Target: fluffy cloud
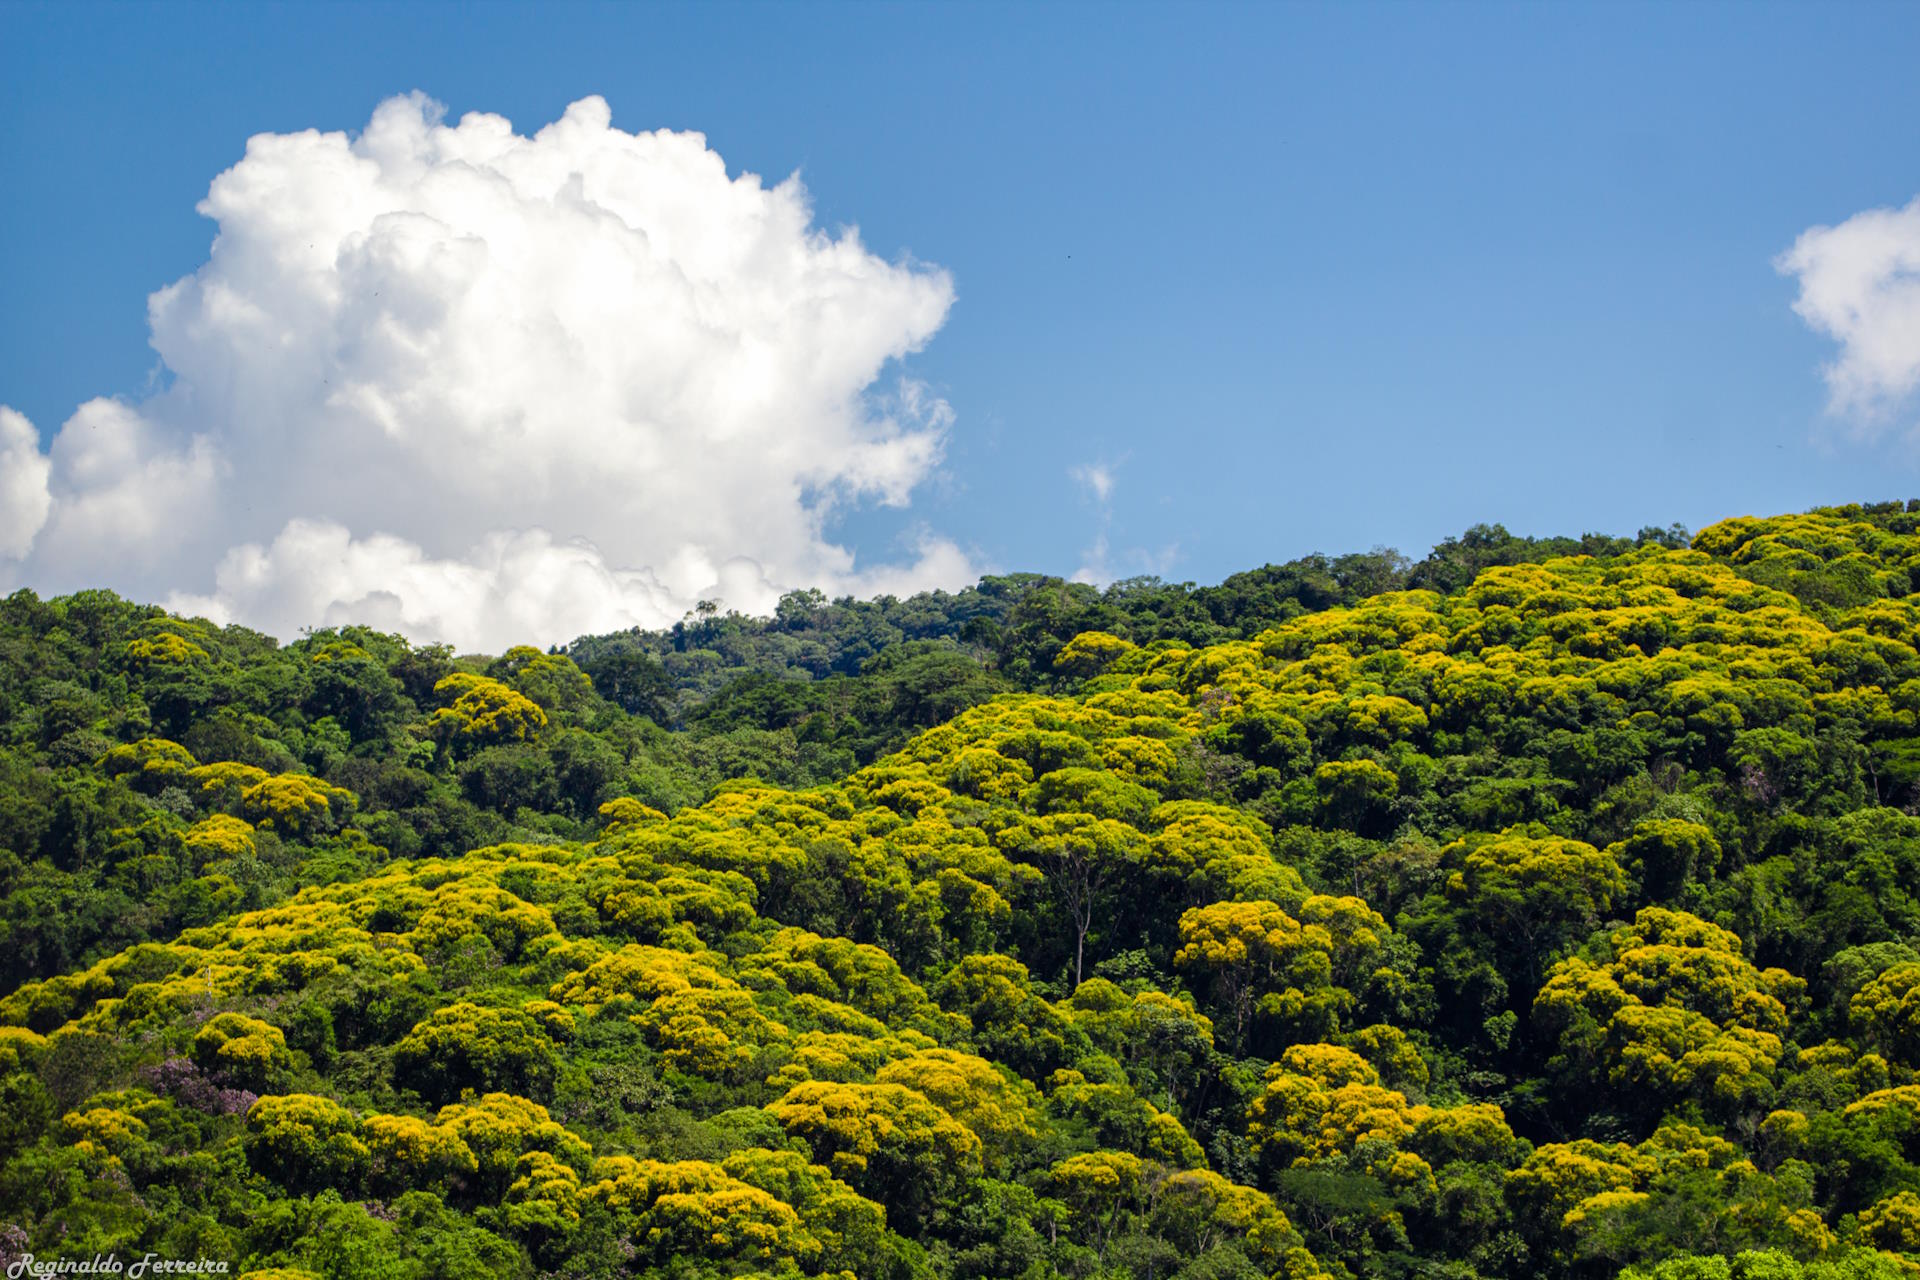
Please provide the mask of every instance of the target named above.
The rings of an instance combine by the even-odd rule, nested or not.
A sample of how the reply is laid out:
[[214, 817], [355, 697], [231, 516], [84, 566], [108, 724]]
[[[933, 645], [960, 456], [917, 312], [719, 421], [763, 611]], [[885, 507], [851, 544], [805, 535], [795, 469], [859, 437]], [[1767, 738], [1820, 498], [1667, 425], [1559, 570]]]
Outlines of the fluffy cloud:
[[26, 553], [44, 524], [53, 501], [48, 485], [52, 463], [39, 452], [38, 437], [31, 423], [17, 412], [0, 405], [0, 557], [16, 557]]
[[795, 585], [850, 592], [962, 583], [975, 571], [956, 547], [928, 537], [909, 564], [863, 565], [825, 533], [837, 505], [867, 501], [901, 506], [938, 464], [952, 414], [945, 403], [889, 366], [923, 346], [944, 323], [954, 292], [944, 271], [875, 257], [852, 232], [820, 233], [797, 177], [768, 188], [753, 174], [733, 178], [699, 134], [620, 132], [600, 98], [584, 99], [530, 138], [491, 114], [443, 124], [439, 107], [418, 94], [382, 103], [363, 133], [258, 135], [199, 207], [219, 228], [208, 263], [149, 299], [152, 342], [172, 376], [166, 390], [136, 405], [98, 399], [78, 409], [43, 455], [19, 414], [0, 414], [0, 555], [19, 559], [12, 577], [53, 591], [100, 584], [289, 635], [301, 626], [360, 621], [484, 649], [677, 618], [699, 598], [759, 612]]
[[1775, 263], [1780, 272], [1798, 277], [1800, 291], [1794, 310], [1812, 327], [1840, 342], [1839, 356], [1825, 368], [1832, 411], [1850, 416], [1860, 434], [1874, 436], [1887, 430], [1892, 414], [1920, 384], [1920, 197], [1901, 209], [1877, 209], [1859, 213], [1838, 225], [1809, 228]]

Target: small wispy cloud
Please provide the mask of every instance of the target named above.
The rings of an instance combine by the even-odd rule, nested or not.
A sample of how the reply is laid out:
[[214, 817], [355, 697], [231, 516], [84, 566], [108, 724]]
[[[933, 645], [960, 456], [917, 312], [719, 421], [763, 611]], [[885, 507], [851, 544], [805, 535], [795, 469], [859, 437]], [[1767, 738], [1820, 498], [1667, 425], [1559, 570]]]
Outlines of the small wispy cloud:
[[1071, 576], [1071, 580], [1103, 587], [1132, 573], [1164, 576], [1178, 560], [1178, 544], [1171, 543], [1157, 550], [1131, 547], [1116, 551], [1113, 546], [1114, 499], [1119, 471], [1127, 459], [1123, 455], [1116, 461], [1102, 460], [1078, 464], [1067, 469], [1070, 480], [1092, 499], [1097, 509], [1095, 535], [1081, 554], [1081, 563]]
[[1115, 576], [1109, 565], [1109, 542], [1106, 534], [1103, 530], [1082, 554], [1082, 563], [1069, 578], [1074, 582], [1102, 586], [1114, 580]]
[[1068, 469], [1068, 477], [1093, 499], [1098, 508], [1095, 537], [1091, 545], [1082, 552], [1082, 563], [1071, 576], [1072, 581], [1101, 585], [1113, 580], [1114, 575], [1109, 568], [1109, 533], [1112, 520], [1111, 500], [1116, 486], [1116, 474], [1119, 464], [1101, 460], [1076, 464]]
[[1115, 486], [1115, 467], [1103, 461], [1077, 464], [1069, 469], [1069, 477], [1090, 491], [1101, 504], [1109, 503]]

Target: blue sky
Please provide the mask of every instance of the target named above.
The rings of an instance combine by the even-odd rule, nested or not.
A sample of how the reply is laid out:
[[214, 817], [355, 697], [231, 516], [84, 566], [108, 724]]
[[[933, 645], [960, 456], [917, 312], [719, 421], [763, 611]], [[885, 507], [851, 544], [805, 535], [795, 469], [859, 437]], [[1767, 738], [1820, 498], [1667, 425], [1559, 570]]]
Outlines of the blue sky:
[[[732, 173], [801, 174], [821, 228], [855, 224], [874, 255], [944, 267], [955, 298], [938, 331], [904, 367], [952, 407], [943, 460], [898, 508], [868, 502], [836, 513], [830, 536], [875, 560], [931, 528], [989, 569], [1148, 571], [1205, 582], [1271, 560], [1384, 543], [1415, 551], [1480, 519], [1535, 533], [1613, 530], [1920, 492], [1907, 402], [1871, 431], [1831, 413], [1821, 370], [1838, 348], [1793, 312], [1797, 283], [1772, 264], [1804, 232], [1920, 193], [1920, 6], [1725, 5], [1135, 6], [59, 5], [0, 6], [0, 169], [0, 397], [49, 437], [90, 396], [142, 397], [155, 368], [145, 297], [205, 264], [214, 226], [193, 208], [255, 133], [362, 129], [379, 101], [417, 88], [449, 109], [498, 113], [530, 133], [589, 93], [606, 98], [617, 130], [701, 130]], [[1071, 473], [1092, 463], [1112, 477], [1105, 503]]]

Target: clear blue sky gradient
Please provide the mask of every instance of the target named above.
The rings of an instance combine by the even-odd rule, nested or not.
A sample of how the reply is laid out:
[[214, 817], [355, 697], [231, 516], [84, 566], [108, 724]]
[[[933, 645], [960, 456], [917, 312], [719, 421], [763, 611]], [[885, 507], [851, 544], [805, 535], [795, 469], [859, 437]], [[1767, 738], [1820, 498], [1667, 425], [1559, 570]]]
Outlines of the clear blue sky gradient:
[[[1165, 576], [1206, 581], [1271, 560], [1385, 543], [1415, 552], [1479, 519], [1531, 533], [1605, 531], [1920, 492], [1920, 469], [1900, 446], [1848, 443], [1826, 422], [1820, 368], [1833, 349], [1790, 311], [1796, 286], [1770, 263], [1803, 230], [1920, 192], [1920, 5], [1127, 6], [35, 5], [0, 5], [0, 395], [49, 433], [89, 395], [140, 395], [156, 362], [146, 342], [145, 295], [203, 263], [213, 228], [193, 206], [257, 131], [359, 129], [382, 97], [418, 87], [459, 113], [497, 111], [529, 133], [590, 92], [606, 96], [618, 127], [700, 129], [735, 171], [804, 175], [822, 226], [857, 223], [870, 247], [950, 268], [960, 297], [947, 326], [911, 364], [957, 411], [945, 474], [904, 512], [856, 512], [838, 531], [866, 556], [888, 557], [917, 522], [953, 537], [997, 568], [1071, 572], [1107, 518], [1115, 571], [1140, 571], [1166, 553]], [[1067, 477], [1070, 466], [1103, 459], [1117, 468], [1108, 516]]]

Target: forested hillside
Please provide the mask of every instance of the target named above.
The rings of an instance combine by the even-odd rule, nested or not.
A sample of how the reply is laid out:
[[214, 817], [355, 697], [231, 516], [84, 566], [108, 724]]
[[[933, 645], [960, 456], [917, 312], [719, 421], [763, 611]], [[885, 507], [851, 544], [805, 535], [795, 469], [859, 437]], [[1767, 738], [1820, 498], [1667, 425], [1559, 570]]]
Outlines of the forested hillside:
[[285, 644], [96, 594], [0, 601], [0, 1254], [84, 1257], [109, 1250], [221, 1259], [258, 1276], [1456, 1277], [1865, 1278], [1920, 1275], [1920, 515], [1909, 502], [1611, 538], [1527, 540], [1481, 526], [1415, 564], [1387, 551], [1274, 566], [1205, 589], [1138, 580], [1101, 591], [1036, 577], [992, 578], [965, 592], [860, 603], [793, 594], [770, 621], [701, 611], [676, 628], [472, 658], [351, 627]]

